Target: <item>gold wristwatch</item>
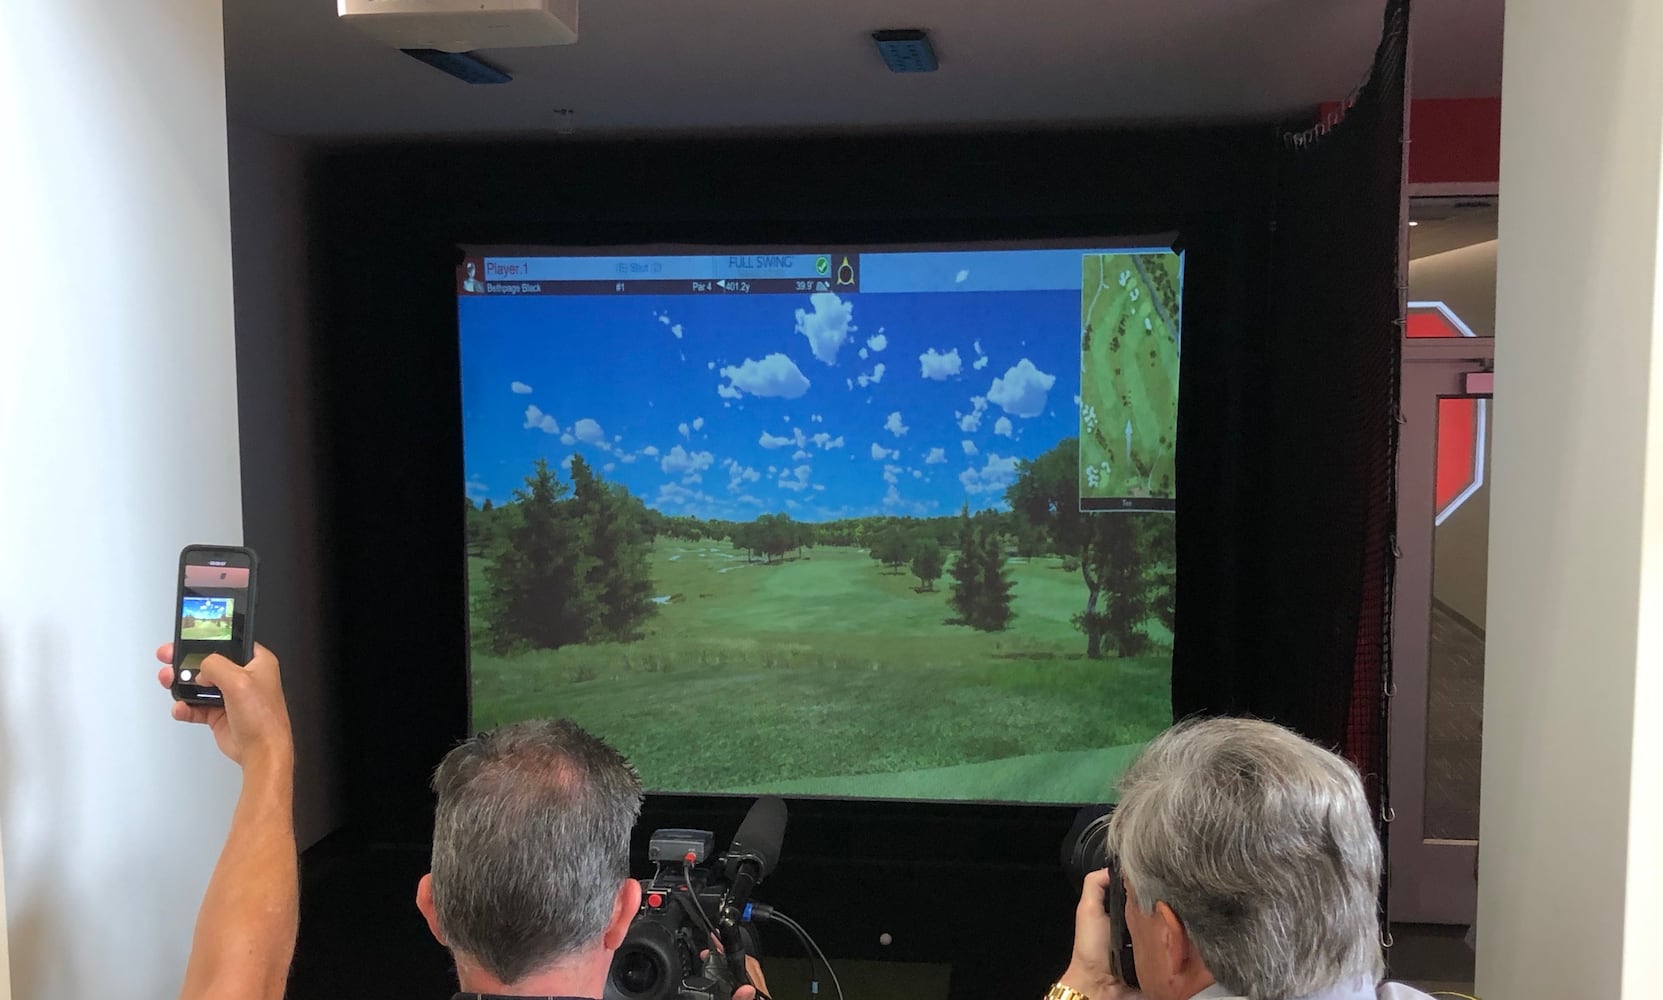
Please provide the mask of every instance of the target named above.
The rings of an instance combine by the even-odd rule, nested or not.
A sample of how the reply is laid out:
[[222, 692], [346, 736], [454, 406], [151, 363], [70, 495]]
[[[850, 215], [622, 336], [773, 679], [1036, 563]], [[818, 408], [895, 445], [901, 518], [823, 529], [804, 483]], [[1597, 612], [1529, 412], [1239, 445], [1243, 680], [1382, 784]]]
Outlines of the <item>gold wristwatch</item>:
[[1080, 991], [1059, 982], [1052, 985], [1044, 1000], [1091, 1000], [1088, 996]]

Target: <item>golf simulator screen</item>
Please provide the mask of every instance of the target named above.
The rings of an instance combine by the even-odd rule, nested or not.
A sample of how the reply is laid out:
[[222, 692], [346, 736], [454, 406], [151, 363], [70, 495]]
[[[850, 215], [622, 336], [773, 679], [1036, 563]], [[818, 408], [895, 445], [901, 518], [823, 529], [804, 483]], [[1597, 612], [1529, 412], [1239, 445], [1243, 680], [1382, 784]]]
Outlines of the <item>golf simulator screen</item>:
[[851, 247], [605, 250], [467, 248], [457, 269], [473, 725], [481, 730], [528, 717], [570, 717], [620, 747], [653, 791], [1056, 803], [1102, 801], [1140, 746], [1169, 724], [1175, 566], [1173, 514], [1183, 261], [1174, 249], [1103, 241], [1094, 244], [968, 245], [917, 250]]

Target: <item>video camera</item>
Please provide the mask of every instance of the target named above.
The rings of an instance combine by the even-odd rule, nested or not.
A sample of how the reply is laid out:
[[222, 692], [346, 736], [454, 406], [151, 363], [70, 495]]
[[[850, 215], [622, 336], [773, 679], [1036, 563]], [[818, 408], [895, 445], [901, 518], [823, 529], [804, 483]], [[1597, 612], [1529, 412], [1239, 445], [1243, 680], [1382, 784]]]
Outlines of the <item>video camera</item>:
[[[727, 852], [713, 858], [715, 834], [700, 830], [666, 829], [653, 832], [647, 857], [656, 867], [651, 878], [642, 880], [643, 902], [612, 962], [604, 995], [607, 1000], [729, 1000], [737, 986], [750, 984], [744, 958], [756, 949], [752, 919], [762, 919], [772, 910], [751, 903], [751, 891], [775, 867], [788, 820], [783, 800], [767, 796], [753, 804]], [[721, 943], [720, 950], [712, 946], [713, 938]]]
[[1110, 876], [1109, 888], [1105, 898], [1105, 908], [1110, 919], [1112, 946], [1108, 957], [1111, 971], [1120, 981], [1133, 988], [1138, 986], [1131, 939], [1125, 920], [1126, 894], [1124, 881], [1116, 858], [1109, 853], [1107, 846], [1108, 831], [1113, 809], [1111, 805], [1092, 805], [1081, 810], [1062, 846], [1062, 865], [1078, 886], [1091, 872], [1106, 868]]

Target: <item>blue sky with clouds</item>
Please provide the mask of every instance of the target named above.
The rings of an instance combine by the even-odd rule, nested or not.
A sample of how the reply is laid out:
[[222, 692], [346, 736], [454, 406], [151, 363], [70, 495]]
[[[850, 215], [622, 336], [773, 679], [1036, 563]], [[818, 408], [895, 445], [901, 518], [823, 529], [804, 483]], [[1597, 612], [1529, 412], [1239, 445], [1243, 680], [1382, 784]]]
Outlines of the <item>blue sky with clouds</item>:
[[941, 291], [802, 295], [570, 296], [467, 296], [460, 300], [466, 490], [473, 499], [506, 502], [539, 456], [557, 466], [579, 452], [599, 471], [666, 513], [744, 519], [779, 510], [806, 521], [876, 514], [936, 515], [1000, 505], [1018, 458], [1034, 458], [1078, 430], [1080, 292], [1065, 290], [976, 291], [974, 281], [941, 282]]

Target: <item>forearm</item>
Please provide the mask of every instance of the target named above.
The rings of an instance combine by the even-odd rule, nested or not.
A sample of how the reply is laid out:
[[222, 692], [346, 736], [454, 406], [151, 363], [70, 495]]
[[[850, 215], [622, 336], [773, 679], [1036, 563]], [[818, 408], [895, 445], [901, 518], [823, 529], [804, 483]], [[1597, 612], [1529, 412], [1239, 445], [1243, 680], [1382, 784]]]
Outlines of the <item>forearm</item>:
[[297, 849], [293, 829], [293, 754], [284, 751], [245, 766], [243, 786], [232, 819], [227, 840], [211, 876], [197, 920], [181, 998], [185, 1000], [216, 1000], [221, 997], [243, 1000], [278, 1000], [283, 994], [294, 949], [298, 919]]

